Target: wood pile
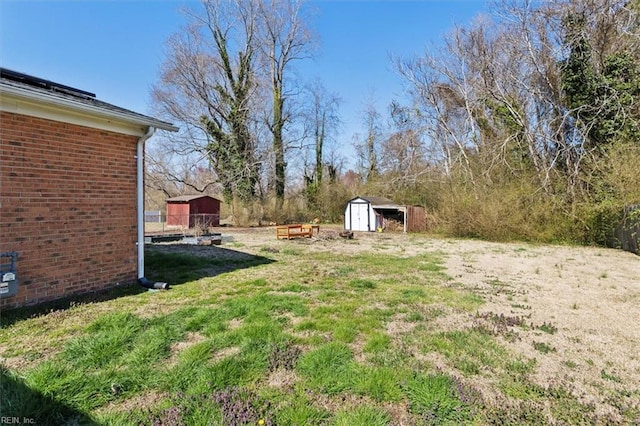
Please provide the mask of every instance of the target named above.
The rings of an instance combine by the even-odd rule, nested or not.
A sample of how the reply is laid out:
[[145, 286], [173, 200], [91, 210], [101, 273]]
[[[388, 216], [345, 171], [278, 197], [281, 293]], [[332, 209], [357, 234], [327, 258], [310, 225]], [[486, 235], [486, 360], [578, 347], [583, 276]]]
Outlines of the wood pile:
[[340, 237], [347, 239], [353, 239], [353, 233], [354, 232], [345, 230], [346, 231], [341, 231], [339, 234]]

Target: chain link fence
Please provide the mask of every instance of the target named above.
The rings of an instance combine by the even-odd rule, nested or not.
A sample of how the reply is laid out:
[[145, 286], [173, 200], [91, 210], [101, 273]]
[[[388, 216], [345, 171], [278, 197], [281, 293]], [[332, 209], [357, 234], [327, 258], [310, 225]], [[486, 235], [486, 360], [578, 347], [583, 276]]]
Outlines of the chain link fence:
[[200, 235], [209, 232], [211, 228], [218, 227], [220, 220], [220, 215], [216, 214], [184, 214], [168, 215], [161, 211], [145, 211], [145, 234], [181, 233], [187, 235]]

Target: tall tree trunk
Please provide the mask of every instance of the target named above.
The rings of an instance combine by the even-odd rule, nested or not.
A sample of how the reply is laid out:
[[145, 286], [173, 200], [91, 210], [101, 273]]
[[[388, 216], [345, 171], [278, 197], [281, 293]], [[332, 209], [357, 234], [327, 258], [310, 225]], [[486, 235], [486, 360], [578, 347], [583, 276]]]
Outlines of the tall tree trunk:
[[316, 130], [316, 135], [315, 152], [316, 156], [315, 161], [315, 181], [318, 187], [322, 184], [323, 176], [323, 148], [325, 137], [325, 132], [326, 114], [322, 112], [322, 117]]
[[273, 123], [272, 128], [274, 153], [275, 159], [275, 184], [276, 206], [276, 212], [280, 212], [284, 205], [285, 183], [286, 166], [285, 157], [283, 136], [284, 120], [283, 116], [284, 100], [282, 96], [281, 87], [274, 86], [273, 91]]

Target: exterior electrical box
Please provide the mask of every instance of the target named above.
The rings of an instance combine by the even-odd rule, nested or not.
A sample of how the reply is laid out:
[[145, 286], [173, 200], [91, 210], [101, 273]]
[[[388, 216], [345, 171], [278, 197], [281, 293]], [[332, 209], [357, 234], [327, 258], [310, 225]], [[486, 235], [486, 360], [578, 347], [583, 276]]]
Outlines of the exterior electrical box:
[[16, 267], [17, 261], [18, 253], [14, 252], [2, 252], [0, 255], [0, 296], [1, 298], [13, 296], [18, 292], [18, 283]]

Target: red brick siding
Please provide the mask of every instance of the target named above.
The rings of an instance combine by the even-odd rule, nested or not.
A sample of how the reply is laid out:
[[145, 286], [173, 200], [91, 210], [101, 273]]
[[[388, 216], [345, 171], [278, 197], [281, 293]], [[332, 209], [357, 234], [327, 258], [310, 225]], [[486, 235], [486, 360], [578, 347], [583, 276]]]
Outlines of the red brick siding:
[[0, 251], [18, 251], [17, 274], [19, 288], [17, 296], [0, 299], [0, 307], [5, 308], [32, 304], [76, 294], [105, 289], [120, 284], [132, 283], [137, 278], [136, 217], [136, 137], [65, 123], [5, 112], [0, 112]]

